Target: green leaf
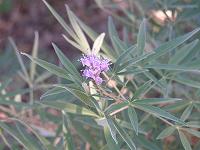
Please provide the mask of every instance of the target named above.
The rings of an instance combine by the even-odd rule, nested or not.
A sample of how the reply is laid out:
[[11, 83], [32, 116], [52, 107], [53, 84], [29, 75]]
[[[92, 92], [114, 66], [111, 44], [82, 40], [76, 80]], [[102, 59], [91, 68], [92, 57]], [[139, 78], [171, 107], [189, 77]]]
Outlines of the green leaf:
[[178, 71], [185, 71], [183, 72], [190, 71], [196, 71], [199, 69], [195, 67], [186, 66], [182, 65], [166, 64], [150, 64], [152, 65], [147, 65], [143, 68], [146, 69], [152, 68], [155, 69], [169, 70]]
[[171, 103], [182, 100], [183, 99], [173, 98], [146, 98], [144, 99], [135, 99], [134, 102], [142, 104], [148, 104], [152, 105], [159, 104]]
[[78, 115], [84, 115], [94, 117], [98, 117], [98, 115], [92, 111], [86, 108], [79, 106], [75, 104], [65, 102], [61, 101], [50, 101], [44, 100], [46, 101], [38, 102], [38, 103], [45, 106], [54, 108], [59, 110], [63, 110], [69, 113], [75, 114]]
[[191, 87], [196, 88], [200, 88], [200, 83], [197, 81], [193, 81], [195, 80], [189, 79], [187, 78], [182, 76], [178, 76], [178, 77], [169, 78], [177, 82]]
[[49, 96], [61, 93], [66, 92], [66, 89], [65, 89], [58, 87], [54, 87], [56, 88], [53, 88], [45, 92], [40, 98], [40, 100], [48, 96]]
[[12, 82], [12, 79], [7, 79], [7, 80], [1, 83], [0, 84], [0, 94], [2, 91], [3, 90]]
[[188, 101], [181, 101], [179, 102], [179, 101], [174, 104], [165, 106], [166, 107], [163, 107], [164, 110], [169, 111], [176, 111], [176, 112], [181, 110], [187, 106], [188, 106], [189, 102], [188, 104]]
[[94, 42], [92, 49], [92, 54], [97, 55], [99, 52], [103, 42], [105, 35], [105, 33], [101, 33]]
[[115, 128], [124, 141], [125, 143], [126, 141], [126, 143], [131, 150], [136, 150], [136, 147], [134, 143], [131, 139], [130, 137], [124, 129], [120, 127], [118, 123], [117, 122], [113, 120], [113, 123]]
[[188, 118], [192, 112], [193, 108], [193, 104], [190, 104], [184, 111], [181, 116], [181, 120], [185, 121], [187, 118], [188, 120]]
[[200, 138], [200, 132], [197, 130], [192, 129], [188, 128], [184, 128], [184, 130], [193, 135], [199, 138]]
[[37, 147], [32, 146], [31, 144], [31, 147], [28, 141], [27, 143], [27, 139], [26, 141], [25, 138], [18, 132], [17, 131], [17, 130], [10, 127], [4, 123], [2, 122], [0, 122], [0, 127], [4, 130], [9, 134], [22, 145], [25, 149], [30, 150], [28, 149], [33, 148], [33, 150], [37, 150]]
[[9, 38], [9, 40], [11, 44], [14, 49], [16, 55], [20, 65], [23, 73], [26, 79], [29, 80], [30, 80], [29, 77], [29, 75], [24, 63], [23, 59], [22, 58], [16, 45], [13, 39], [11, 38]]
[[131, 124], [136, 133], [137, 136], [138, 134], [138, 127], [139, 129], [138, 124], [138, 119], [137, 114], [134, 108], [132, 107], [133, 108], [129, 107], [128, 110], [128, 115], [131, 122]]
[[49, 150], [48, 147], [52, 147], [53, 149], [53, 145], [51, 145], [49, 141], [45, 138], [39, 134], [29, 125], [25, 122], [16, 118], [10, 118], [13, 120], [17, 121], [23, 125], [30, 130], [31, 130], [31, 131], [37, 138], [40, 142], [44, 148], [44, 149]]
[[76, 40], [77, 44], [78, 42], [80, 46], [81, 44], [82, 49], [88, 54], [89, 54], [91, 53], [89, 44], [85, 36], [78, 23], [76, 19], [76, 16], [75, 16], [67, 5], [65, 5], [67, 10], [68, 17], [73, 28], [75, 32], [79, 39], [80, 40]]
[[111, 114], [119, 111], [120, 113], [120, 110], [125, 108], [129, 105], [127, 101], [126, 101], [116, 104], [110, 106], [106, 108], [105, 113], [107, 114]]
[[[33, 45], [32, 52], [32, 56], [33, 58], [37, 58], [38, 54], [39, 47], [38, 49], [39, 45], [39, 33], [37, 32], [35, 32], [34, 44]], [[36, 73], [36, 64], [32, 61], [30, 65], [30, 78], [32, 82], [34, 79], [34, 77]]]
[[151, 52], [149, 52], [145, 54], [139, 56], [131, 59], [127, 61], [121, 65], [120, 65], [118, 70], [116, 71], [120, 71], [129, 67], [133, 66], [138, 67], [137, 64], [144, 60], [145, 60], [154, 53], [153, 51]]
[[116, 134], [117, 130], [115, 128], [113, 121], [110, 117], [106, 116], [105, 116], [108, 126], [108, 127], [110, 131], [110, 133], [115, 143], [118, 144], [117, 137], [116, 139]]
[[77, 98], [87, 105], [92, 106], [90, 107], [94, 107], [95, 103], [91, 96], [90, 96], [85, 92], [79, 89], [72, 87], [69, 85], [54, 85], [55, 87], [59, 87], [65, 89], [75, 96]]
[[[83, 22], [76, 16], [74, 15], [75, 18], [78, 22], [80, 26], [88, 36], [91, 40], [95, 41], [99, 34], [98, 34], [92, 29]], [[110, 51], [113, 49], [104, 41], [101, 48], [104, 53], [110, 58], [113, 60], [115, 60], [115, 56], [113, 55], [113, 51]], [[72, 11], [71, 13], [73, 13]]]
[[59, 59], [65, 68], [70, 74], [71, 72], [71, 75], [81, 82], [82, 80], [82, 79], [79, 72], [78, 72], [76, 68], [73, 64], [62, 52], [53, 42], [52, 44], [57, 55]]
[[163, 139], [171, 135], [176, 129], [174, 126], [170, 126], [166, 128], [157, 136], [156, 140], [157, 139]]
[[195, 40], [187, 44], [181, 48], [170, 58], [169, 63], [170, 64], [178, 64], [184, 60], [191, 51], [196, 46], [199, 41], [198, 39], [196, 40]]
[[137, 49], [138, 55], [143, 55], [145, 46], [146, 38], [146, 27], [145, 20], [144, 18], [141, 24], [140, 23], [139, 32], [137, 38]]
[[128, 67], [126, 71], [122, 71], [117, 73], [117, 75], [126, 75], [130, 74], [135, 76], [142, 73], [150, 71], [146, 69], [141, 69], [135, 68], [137, 69], [131, 69], [132, 67], [129, 69]]
[[53, 15], [62, 26], [67, 32], [67, 34], [68, 32], [70, 36], [71, 36], [78, 41], [79, 40], [77, 36], [72, 30], [66, 23], [62, 18], [51, 6], [52, 5], [50, 5], [45, 1], [47, 0], [43, 0], [43, 1], [47, 7]]
[[147, 62], [153, 61], [163, 55], [167, 53], [168, 52], [172, 51], [172, 50], [180, 45], [189, 39], [195, 34], [198, 32], [199, 32], [200, 28], [198, 28], [182, 36], [176, 38], [170, 41], [165, 43], [166, 44], [163, 44], [154, 50], [156, 52], [144, 60], [144, 63]]
[[108, 31], [109, 35], [112, 45], [114, 48], [116, 54], [115, 55], [119, 56], [122, 51], [121, 47], [119, 45], [116, 41], [115, 38], [119, 39], [119, 37], [115, 26], [111, 17], [109, 17], [108, 20]]
[[190, 143], [187, 139], [183, 132], [179, 131], [177, 132], [179, 132], [179, 136], [182, 144], [185, 150], [192, 150], [191, 145], [190, 147]]
[[160, 150], [162, 149], [158, 147], [155, 141], [151, 141], [144, 136], [139, 135], [136, 139], [137, 143], [143, 147], [148, 150]]
[[173, 121], [177, 123], [184, 124], [185, 124], [183, 121], [174, 116], [167, 112], [163, 110], [158, 107], [153, 106], [149, 105], [143, 104], [132, 102], [133, 106], [134, 107], [135, 107], [142, 110], [146, 112], [154, 115], [155, 116], [159, 116]]
[[70, 120], [69, 117], [66, 116], [65, 112], [62, 112], [63, 121], [62, 122], [62, 131], [64, 135], [63, 134], [64, 138], [63, 147], [67, 149], [65, 150], [75, 150], [75, 145], [73, 139], [73, 137], [70, 130], [69, 125]]
[[135, 91], [134, 95], [131, 100], [134, 100], [135, 98], [139, 98], [146, 94], [152, 87], [152, 81], [150, 80], [146, 82], [142, 85]]
[[119, 71], [119, 68], [122, 63], [130, 56], [130, 53], [134, 51], [135, 49], [136, 51], [136, 49], [135, 45], [134, 45], [130, 47], [126, 50], [119, 56], [114, 64], [113, 71], [113, 72], [117, 73], [115, 72]]
[[55, 65], [42, 60], [37, 58], [33, 58], [33, 57], [25, 53], [23, 53], [21, 54], [26, 56], [40, 66], [47, 70], [53, 74], [54, 74], [62, 78], [69, 79], [68, 72], [63, 69], [60, 68]]
[[110, 133], [109, 128], [110, 127], [106, 126], [104, 128], [104, 133], [107, 144], [110, 150], [120, 150], [120, 148], [115, 142], [112, 137]]
[[84, 141], [89, 143], [92, 149], [97, 150], [99, 150], [99, 147], [94, 137], [90, 134], [89, 130], [84, 129], [82, 125], [82, 124], [74, 122], [72, 122], [73, 127], [77, 130], [76, 131], [79, 135]]

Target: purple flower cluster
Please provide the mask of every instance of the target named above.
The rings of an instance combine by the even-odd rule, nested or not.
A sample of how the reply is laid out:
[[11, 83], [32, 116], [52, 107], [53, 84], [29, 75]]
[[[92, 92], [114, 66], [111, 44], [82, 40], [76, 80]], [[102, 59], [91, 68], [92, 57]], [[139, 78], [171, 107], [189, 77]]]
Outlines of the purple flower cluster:
[[80, 60], [80, 61], [85, 68], [83, 71], [83, 76], [87, 78], [90, 78], [94, 80], [97, 85], [101, 84], [103, 80], [102, 79], [100, 76], [101, 73], [104, 72], [108, 71], [109, 69], [109, 64], [110, 66], [109, 60], [97, 57], [98, 56], [92, 55], [84, 55]]

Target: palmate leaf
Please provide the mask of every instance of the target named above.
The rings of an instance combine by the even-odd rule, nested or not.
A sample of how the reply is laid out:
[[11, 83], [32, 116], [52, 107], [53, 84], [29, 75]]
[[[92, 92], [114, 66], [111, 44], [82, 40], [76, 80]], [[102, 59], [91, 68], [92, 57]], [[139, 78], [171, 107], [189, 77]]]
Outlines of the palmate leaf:
[[56, 100], [57, 101], [50, 101], [44, 100], [46, 101], [38, 102], [38, 103], [45, 106], [54, 108], [59, 110], [63, 110], [69, 113], [75, 114], [78, 115], [82, 115], [94, 117], [98, 117], [98, 115], [94, 112], [88, 109], [75, 104], [65, 102]]
[[[71, 11], [71, 14], [72, 12], [75, 19], [76, 19], [79, 24], [81, 28], [88, 36], [91, 40], [95, 41], [98, 36], [98, 35], [93, 29], [88, 26], [83, 22]], [[110, 58], [114, 61], [115, 60], [115, 56], [113, 54], [112, 48], [104, 41], [101, 48], [104, 53]]]
[[171, 51], [175, 48], [182, 44], [189, 39], [195, 34], [198, 32], [199, 32], [200, 28], [198, 28], [182, 36], [178, 37], [177, 38], [172, 40], [172, 41], [167, 42], [163, 44], [154, 50], [155, 53], [150, 56], [143, 61], [143, 63], [145, 63], [153, 61], [163, 55]]

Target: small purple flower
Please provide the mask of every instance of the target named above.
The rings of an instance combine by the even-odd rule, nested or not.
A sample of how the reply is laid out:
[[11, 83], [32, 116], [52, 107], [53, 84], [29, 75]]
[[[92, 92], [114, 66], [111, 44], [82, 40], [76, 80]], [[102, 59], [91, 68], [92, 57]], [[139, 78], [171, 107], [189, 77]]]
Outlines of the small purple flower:
[[93, 79], [95, 82], [95, 83], [99, 85], [100, 84], [104, 81], [103, 80], [100, 76], [102, 72], [105, 72], [109, 70], [109, 64], [110, 66], [109, 60], [98, 57], [94, 55], [85, 55], [87, 56], [83, 56], [80, 60], [80, 61], [85, 68], [83, 71], [83, 74], [82, 74], [84, 77]]

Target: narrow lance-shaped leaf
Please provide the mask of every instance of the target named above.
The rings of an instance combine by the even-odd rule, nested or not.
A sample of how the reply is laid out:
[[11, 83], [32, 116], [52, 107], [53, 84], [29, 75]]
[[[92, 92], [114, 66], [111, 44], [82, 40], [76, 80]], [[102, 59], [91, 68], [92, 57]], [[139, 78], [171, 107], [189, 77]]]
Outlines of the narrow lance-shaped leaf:
[[182, 36], [178, 37], [177, 38], [172, 40], [172, 41], [167, 42], [164, 44], [160, 46], [154, 50], [155, 52], [155, 53], [151, 55], [151, 56], [146, 59], [145, 59], [143, 63], [152, 61], [167, 53], [168, 52], [172, 51], [172, 50], [180, 45], [186, 41], [190, 38], [195, 34], [198, 32], [199, 32], [200, 28], [198, 28]]
[[104, 135], [108, 146], [110, 150], [120, 150], [119, 144], [118, 146], [115, 141], [113, 139], [110, 133], [109, 128], [110, 127], [106, 126], [104, 128]]
[[56, 100], [58, 101], [49, 101], [45, 100], [45, 101], [39, 103], [39, 104], [49, 107], [54, 108], [60, 110], [65, 110], [66, 112], [78, 115], [82, 115], [94, 117], [98, 117], [98, 115], [92, 111], [84, 107], [78, 106], [78, 105], [66, 102], [60, 101]]
[[24, 139], [24, 137], [23, 137], [15, 130], [4, 123], [2, 122], [0, 122], [0, 127], [8, 133], [22, 145], [25, 149], [29, 150], [30, 147], [28, 146], [30, 146], [29, 143], [27, 143]]
[[142, 99], [135, 99], [134, 102], [144, 104], [149, 104], [153, 105], [158, 104], [173, 103], [177, 101], [181, 101], [183, 99], [173, 98], [146, 98]]
[[52, 7], [52, 6], [47, 3], [46, 0], [43, 0], [43, 1], [47, 7], [57, 20], [62, 26], [70, 35], [71, 36], [77, 41], [78, 41], [78, 37], [77, 36], [67, 24], [63, 19]]
[[118, 142], [116, 136], [116, 132], [117, 132], [114, 126], [114, 124], [111, 118], [107, 116], [105, 116], [108, 126], [108, 127], [110, 131], [110, 133], [112, 137], [116, 144], [118, 144]]
[[176, 129], [174, 126], [170, 126], [166, 128], [157, 136], [156, 140], [157, 139], [162, 139], [171, 135]]
[[55, 87], [59, 87], [65, 89], [71, 93], [77, 98], [87, 105], [92, 106], [90, 107], [94, 107], [95, 104], [92, 99], [88, 94], [81, 90], [73, 87], [71, 87], [68, 85], [54, 85]]
[[170, 64], [179, 64], [183, 59], [184, 61], [184, 59], [191, 51], [197, 44], [199, 42], [198, 38], [197, 40], [195, 40], [192, 42], [186, 45], [181, 48], [170, 58], [169, 63]]
[[[34, 41], [32, 52], [32, 57], [35, 58], [37, 57], [39, 48], [39, 33], [37, 32], [35, 32], [35, 36]], [[34, 77], [36, 73], [36, 65], [32, 60], [30, 67], [30, 78], [33, 82], [34, 78]]]
[[137, 49], [138, 55], [142, 55], [144, 53], [146, 38], [146, 27], [145, 22], [146, 24], [145, 18], [140, 25], [139, 30], [139, 32], [137, 38]]
[[192, 150], [191, 145], [190, 147], [190, 143], [182, 131], [178, 130], [180, 139], [183, 146], [185, 150]]
[[188, 128], [185, 128], [184, 130], [193, 135], [199, 138], [200, 138], [200, 131]]
[[80, 81], [82, 80], [82, 79], [79, 72], [78, 72], [76, 68], [72, 63], [62, 52], [53, 42], [52, 44], [54, 49], [59, 59], [67, 71], [69, 72]]
[[79, 42], [79, 43], [87, 54], [90, 53], [90, 47], [88, 42], [85, 36], [78, 23], [75, 16], [67, 5], [65, 5], [66, 7], [67, 12], [68, 16], [68, 17], [73, 28], [76, 34], [79, 38], [80, 39], [75, 41], [78, 42]]
[[146, 69], [152, 68], [155, 69], [169, 70], [172, 71], [185, 71], [183, 72], [188, 71], [197, 71], [198, 69], [199, 68], [185, 65], [181, 65], [167, 64], [149, 64], [151, 65], [147, 65], [143, 68]]
[[33, 58], [33, 57], [25, 53], [21, 53], [21, 54], [26, 56], [40, 66], [52, 73], [62, 78], [69, 79], [68, 72], [60, 68], [53, 64], [47, 62], [43, 60], [37, 58]]
[[149, 105], [143, 104], [132, 102], [133, 103], [133, 107], [135, 107], [144, 111], [148, 113], [153, 114], [153, 115], [162, 117], [173, 121], [180, 124], [185, 124], [183, 121], [167, 112], [163, 110], [158, 107], [153, 106]]
[[136, 134], [137, 136], [138, 134], [138, 127], [139, 129], [138, 124], [138, 119], [137, 114], [134, 108], [130, 107], [128, 109], [128, 115], [134, 130], [135, 130]]
[[199, 89], [200, 87], [200, 83], [191, 79], [181, 76], [177, 76], [179, 77], [169, 77], [169, 79], [173, 80], [179, 83], [186, 85], [190, 87], [197, 88]]
[[119, 46], [117, 42], [116, 44], [116, 40], [113, 39], [117, 38], [119, 41], [119, 37], [115, 26], [111, 17], [109, 17], [108, 20], [108, 31], [111, 42], [113, 47], [115, 51], [115, 54], [113, 54], [119, 56], [122, 51], [122, 50]]
[[185, 121], [187, 118], [188, 120], [188, 118], [192, 112], [193, 108], [193, 104], [190, 104], [184, 111], [181, 116], [181, 120]]
[[128, 146], [131, 150], [136, 150], [136, 147], [134, 143], [131, 139], [129, 135], [125, 132], [123, 128], [121, 128], [117, 122], [113, 120], [113, 123], [115, 128], [118, 132], [120, 136], [121, 136], [125, 143], [126, 142]]
[[103, 42], [105, 35], [105, 33], [101, 33], [94, 42], [92, 49], [92, 54], [97, 55], [99, 52]]
[[113, 72], [117, 72], [119, 68], [121, 63], [127, 59], [127, 58], [130, 54], [132, 52], [135, 50], [136, 50], [136, 49], [135, 45], [134, 45], [130, 47], [126, 50], [119, 56], [114, 64], [113, 71]]

